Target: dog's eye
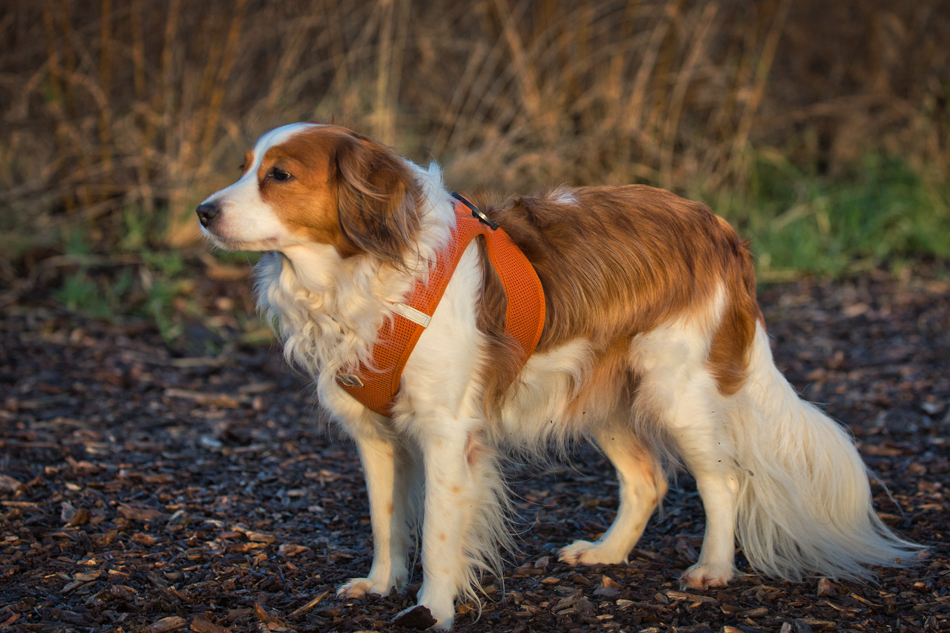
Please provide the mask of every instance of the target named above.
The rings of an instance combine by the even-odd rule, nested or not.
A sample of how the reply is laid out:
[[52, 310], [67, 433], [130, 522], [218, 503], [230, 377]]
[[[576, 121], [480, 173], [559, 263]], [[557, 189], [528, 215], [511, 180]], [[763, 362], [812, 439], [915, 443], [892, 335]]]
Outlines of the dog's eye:
[[246, 168], [246, 163], [242, 162], [240, 166], [239, 167], [240, 172], [243, 174]]
[[271, 169], [270, 176], [275, 180], [281, 182], [286, 181], [292, 178], [291, 174], [281, 169], [275, 167]]

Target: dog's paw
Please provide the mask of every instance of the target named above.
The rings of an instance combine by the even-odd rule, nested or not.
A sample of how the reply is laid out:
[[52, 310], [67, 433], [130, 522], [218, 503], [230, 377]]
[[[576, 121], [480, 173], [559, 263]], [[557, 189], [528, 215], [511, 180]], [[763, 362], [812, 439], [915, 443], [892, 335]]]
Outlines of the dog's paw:
[[336, 596], [347, 599], [358, 599], [363, 598], [370, 594], [383, 596], [389, 594], [391, 586], [386, 583], [374, 581], [372, 578], [355, 578], [349, 580], [338, 588]]
[[712, 587], [724, 587], [733, 578], [733, 570], [731, 565], [723, 565], [719, 566], [715, 565], [698, 563], [688, 569], [680, 578], [680, 585], [685, 588], [690, 588], [700, 590]]
[[429, 609], [422, 605], [417, 605], [401, 611], [392, 622], [397, 626], [417, 630], [425, 630], [437, 624], [437, 620], [432, 615]]
[[560, 550], [558, 556], [560, 561], [572, 565], [620, 564], [626, 562], [626, 556], [610, 550], [599, 543], [578, 540]]
[[442, 631], [451, 629], [454, 623], [455, 612], [453, 607], [440, 614], [421, 603], [404, 610], [397, 615], [393, 622], [396, 625], [405, 628], [420, 630]]

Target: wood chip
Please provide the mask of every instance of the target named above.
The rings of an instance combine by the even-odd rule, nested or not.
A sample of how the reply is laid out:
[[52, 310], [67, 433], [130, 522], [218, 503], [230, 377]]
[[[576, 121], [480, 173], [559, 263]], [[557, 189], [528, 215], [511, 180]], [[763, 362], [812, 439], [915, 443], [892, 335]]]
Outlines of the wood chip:
[[155, 544], [156, 540], [153, 536], [145, 533], [136, 533], [132, 535], [131, 540], [136, 543], [147, 547]]
[[831, 581], [827, 578], [821, 578], [818, 583], [817, 590], [817, 596], [834, 596], [838, 594], [837, 590]]
[[119, 584], [116, 584], [111, 586], [109, 590], [111, 595], [126, 600], [131, 601], [135, 599], [137, 592], [131, 587]]
[[320, 603], [329, 592], [325, 591], [304, 605], [298, 608], [291, 613], [289, 617], [293, 618], [302, 614], [308, 611]]
[[25, 488], [24, 484], [12, 477], [5, 475], [0, 475], [0, 490], [5, 490], [15, 492], [17, 492]]
[[184, 627], [186, 623], [185, 619], [178, 616], [170, 616], [161, 619], [145, 627], [144, 632], [147, 633], [164, 633], [177, 630]]
[[719, 604], [718, 600], [709, 596], [678, 591], [667, 591], [666, 596], [673, 600], [681, 601], [682, 600], [687, 600], [691, 602], [700, 602], [715, 605]]
[[621, 585], [612, 579], [605, 575], [602, 575], [600, 585], [593, 593], [596, 595], [607, 597], [612, 597], [618, 595], [621, 591]]
[[279, 546], [278, 553], [281, 555], [289, 558], [310, 550], [310, 548], [296, 544], [285, 543]]
[[220, 626], [200, 616], [191, 621], [190, 630], [196, 633], [229, 633], [229, 629]]
[[[423, 578], [406, 592], [366, 600], [335, 600], [333, 591], [344, 577], [365, 574], [370, 564], [368, 509], [357, 453], [327, 436], [310, 387], [283, 363], [277, 348], [251, 348], [238, 342], [241, 332], [258, 326], [253, 313], [233, 333], [204, 331], [205, 315], [174, 316], [188, 331], [180, 340], [168, 344], [148, 324], [98, 322], [47, 307], [16, 306], [0, 311], [0, 365], [6, 367], [11, 392], [0, 397], [0, 473], [24, 485], [0, 484], [0, 513], [6, 530], [0, 535], [0, 630], [111, 629], [139, 632], [177, 614], [187, 622], [177, 631], [395, 630], [394, 614], [412, 604]], [[743, 572], [728, 586], [701, 592], [675, 584], [705, 529], [702, 502], [690, 484], [669, 491], [666, 521], [652, 521], [627, 565], [573, 568], [559, 562], [549, 544], [596, 537], [617, 514], [619, 488], [606, 458], [590, 446], [580, 446], [569, 467], [512, 466], [512, 497], [522, 519], [536, 525], [517, 534], [524, 555], [522, 567], [503, 566], [503, 577], [486, 576], [483, 583], [500, 589], [480, 610], [474, 603], [457, 608], [456, 629], [554, 633], [573, 629], [816, 633], [862, 627], [870, 633], [898, 621], [910, 629], [932, 632], [946, 628], [949, 597], [940, 595], [949, 578], [947, 552], [935, 546], [926, 560], [908, 553], [906, 568], [875, 568], [879, 584], [831, 583], [839, 595], [819, 595], [819, 577], [802, 583], [772, 583], [754, 574], [741, 554], [735, 559]], [[950, 533], [946, 426], [950, 397], [944, 359], [950, 358], [950, 294], [929, 296], [914, 288], [861, 276], [840, 285], [815, 279], [778, 289], [759, 288], [777, 361], [794, 387], [845, 422], [859, 443], [869, 469], [886, 482], [893, 500], [882, 486], [874, 485], [875, 511], [890, 513], [901, 534], [912, 541], [932, 543], [935, 534]], [[235, 309], [252, 304], [251, 288], [245, 296], [204, 287], [185, 300], [210, 303], [225, 295]], [[840, 306], [864, 303], [874, 307], [861, 317], [844, 322]], [[206, 339], [221, 355], [188, 361], [201, 353]], [[821, 385], [804, 377], [823, 367]], [[175, 630], [182, 622], [174, 618], [157, 627]]]
[[227, 394], [219, 393], [198, 392], [175, 388], [169, 388], [164, 391], [166, 397], [189, 400], [195, 402], [195, 404], [205, 406], [217, 406], [225, 408], [237, 408], [241, 405], [237, 398]]
[[764, 607], [759, 607], [749, 610], [745, 611], [741, 613], [741, 617], [750, 618], [760, 618], [768, 615], [769, 610]]
[[270, 544], [276, 542], [276, 537], [271, 534], [262, 533], [258, 532], [249, 532], [251, 531], [245, 533], [249, 541], [256, 543]]
[[160, 520], [165, 516], [162, 512], [152, 508], [146, 508], [129, 505], [130, 504], [120, 503], [117, 508], [117, 512], [121, 517], [133, 520], [148, 522]]

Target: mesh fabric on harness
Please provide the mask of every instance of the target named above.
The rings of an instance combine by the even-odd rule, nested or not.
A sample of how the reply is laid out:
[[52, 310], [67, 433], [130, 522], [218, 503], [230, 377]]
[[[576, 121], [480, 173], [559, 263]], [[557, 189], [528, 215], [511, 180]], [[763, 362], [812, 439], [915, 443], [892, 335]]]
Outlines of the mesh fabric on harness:
[[[395, 304], [392, 324], [384, 326], [373, 352], [374, 370], [360, 364], [359, 375], [339, 374], [337, 379], [342, 388], [357, 400], [375, 412], [389, 416], [397, 393], [403, 369], [418, 340], [435, 311], [462, 254], [474, 238], [483, 235], [490, 261], [502, 282], [507, 297], [506, 332], [522, 346], [525, 362], [537, 345], [545, 321], [545, 306], [543, 289], [535, 271], [524, 255], [503, 230], [493, 228], [484, 222], [488, 219], [459, 195], [455, 208], [457, 224], [453, 240], [440, 255], [436, 264], [430, 271], [428, 284], [418, 282], [404, 304]], [[474, 217], [476, 212], [483, 220]]]

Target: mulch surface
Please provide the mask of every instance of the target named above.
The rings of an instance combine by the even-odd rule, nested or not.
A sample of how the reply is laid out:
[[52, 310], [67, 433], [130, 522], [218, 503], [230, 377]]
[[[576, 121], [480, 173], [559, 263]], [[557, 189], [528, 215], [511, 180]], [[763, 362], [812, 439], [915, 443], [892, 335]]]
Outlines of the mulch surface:
[[[393, 616], [411, 603], [422, 574], [417, 565], [408, 593], [357, 601], [338, 600], [334, 592], [341, 581], [367, 573], [372, 553], [368, 511], [359, 464], [352, 446], [324, 423], [304, 379], [286, 367], [276, 346], [245, 346], [195, 323], [182, 344], [168, 346], [146, 322], [94, 322], [66, 312], [39, 296], [0, 311], [0, 631], [399, 631]], [[595, 539], [611, 522], [617, 502], [615, 477], [604, 459], [590, 447], [580, 447], [572, 463], [513, 466], [508, 473], [517, 498], [519, 554], [507, 564], [504, 579], [486, 578], [483, 605], [461, 604], [455, 629], [462, 631], [950, 631], [950, 284], [935, 277], [894, 280], [880, 273], [838, 283], [806, 282], [764, 288], [761, 297], [778, 364], [806, 398], [818, 402], [853, 431], [865, 460], [885, 487], [874, 485], [877, 510], [901, 535], [931, 548], [910, 569], [880, 569], [877, 585], [816, 579], [790, 584], [749, 573], [722, 590], [682, 591], [676, 579], [696, 558], [704, 528], [701, 505], [691, 478], [683, 474], [666, 499], [664, 516], [653, 519], [627, 565], [575, 569], [558, 563], [555, 550], [577, 538]], [[225, 288], [198, 285], [196, 291], [211, 297]], [[196, 340], [215, 353], [195, 352]], [[740, 554], [737, 566], [750, 572]]]

